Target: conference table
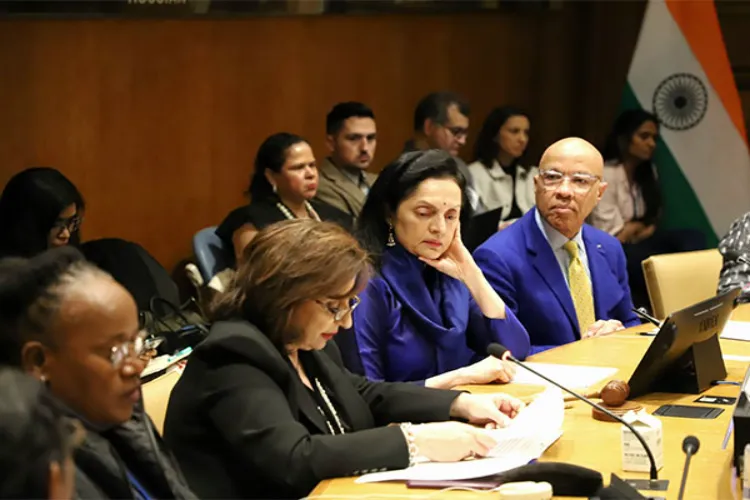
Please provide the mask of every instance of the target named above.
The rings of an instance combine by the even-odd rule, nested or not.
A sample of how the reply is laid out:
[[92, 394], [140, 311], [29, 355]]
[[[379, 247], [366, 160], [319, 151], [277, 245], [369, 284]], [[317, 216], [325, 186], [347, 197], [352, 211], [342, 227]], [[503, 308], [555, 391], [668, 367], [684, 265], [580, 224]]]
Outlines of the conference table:
[[[672, 499], [677, 499], [685, 458], [681, 442], [688, 434], [700, 438], [700, 451], [693, 457], [686, 486], [685, 498], [707, 500], [713, 499], [726, 500], [737, 498], [738, 487], [732, 477], [733, 438], [729, 433], [733, 407], [725, 404], [723, 413], [714, 419], [694, 419], [662, 417], [664, 464], [658, 478], [670, 480], [668, 490], [659, 492], [641, 491], [644, 495]], [[601, 472], [607, 485], [611, 474], [630, 479], [648, 479], [648, 473], [626, 472], [621, 469], [621, 424], [593, 420], [590, 406], [578, 401], [566, 407], [562, 436], [541, 456], [540, 461], [563, 462], [587, 467]], [[654, 337], [639, 334], [654, 328], [650, 325], [643, 325], [607, 336], [583, 340], [534, 355], [528, 361], [618, 368], [618, 373], [588, 389], [598, 390], [611, 379], [628, 380]], [[321, 482], [310, 495], [311, 498], [405, 498], [493, 498], [485, 492], [452, 490], [408, 489], [403, 482], [356, 484], [356, 478], [338, 478]], [[727, 369], [727, 380], [742, 382], [750, 361], [750, 342], [721, 339], [721, 346]], [[695, 405], [699, 395], [654, 393], [635, 399], [650, 413], [663, 404]], [[542, 386], [511, 384], [502, 385], [466, 386], [459, 388], [475, 393], [505, 392], [525, 399], [543, 391]], [[716, 385], [703, 394], [737, 397], [740, 389], [735, 385]], [[734, 311], [732, 319], [750, 322], [750, 305], [742, 305]], [[734, 356], [748, 357], [741, 360], [730, 358]]]

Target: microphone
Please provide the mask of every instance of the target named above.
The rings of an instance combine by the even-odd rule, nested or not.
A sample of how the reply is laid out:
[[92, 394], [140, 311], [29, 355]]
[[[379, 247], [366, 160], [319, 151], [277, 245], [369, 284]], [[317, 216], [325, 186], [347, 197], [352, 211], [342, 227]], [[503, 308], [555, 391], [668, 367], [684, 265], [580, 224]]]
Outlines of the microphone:
[[491, 343], [487, 348], [487, 353], [492, 356], [502, 360], [510, 361], [527, 370], [589, 405], [604, 413], [613, 419], [626, 426], [640, 442], [647, 454], [650, 462], [650, 484], [658, 487], [658, 474], [655, 459], [652, 452], [643, 437], [634, 427], [619, 416], [598, 404], [583, 396], [565, 387], [544, 375], [515, 358], [505, 346], [497, 343]]
[[648, 321], [654, 325], [660, 328], [662, 324], [658, 319], [648, 313], [648, 312], [643, 306], [638, 308], [633, 308], [632, 310], [639, 318], [644, 319]]
[[735, 261], [743, 264], [750, 265], [750, 259], [742, 253], [738, 252], [734, 250], [728, 249], [722, 254], [726, 260]]
[[678, 500], [682, 500], [684, 495], [686, 482], [690, 463], [691, 457], [698, 452], [700, 446], [700, 442], [698, 438], [692, 435], [686, 437], [683, 441], [682, 448], [686, 455], [685, 466], [684, 466], [682, 478], [678, 496]]

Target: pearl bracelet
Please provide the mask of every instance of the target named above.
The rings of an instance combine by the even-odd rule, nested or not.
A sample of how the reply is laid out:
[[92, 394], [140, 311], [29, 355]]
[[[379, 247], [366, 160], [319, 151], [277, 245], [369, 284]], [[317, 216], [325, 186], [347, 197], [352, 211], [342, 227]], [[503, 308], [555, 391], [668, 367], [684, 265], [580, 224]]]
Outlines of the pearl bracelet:
[[407, 442], [408, 449], [409, 455], [409, 467], [416, 465], [416, 459], [419, 455], [419, 451], [415, 441], [415, 437], [412, 428], [413, 428], [412, 423], [408, 422], [406, 423], [401, 423], [400, 426], [401, 429]]

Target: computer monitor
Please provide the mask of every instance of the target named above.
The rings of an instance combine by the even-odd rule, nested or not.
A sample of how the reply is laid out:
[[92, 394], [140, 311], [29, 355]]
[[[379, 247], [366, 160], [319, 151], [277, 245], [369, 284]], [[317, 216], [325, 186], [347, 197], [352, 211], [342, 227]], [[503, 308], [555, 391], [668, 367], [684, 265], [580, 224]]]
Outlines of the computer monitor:
[[630, 395], [633, 398], [654, 392], [687, 393], [697, 394], [709, 388], [714, 380], [723, 380], [727, 374], [718, 338], [735, 307], [741, 289], [734, 289], [673, 313], [665, 320], [629, 381]]
[[467, 249], [472, 252], [483, 243], [498, 231], [498, 227], [502, 213], [502, 207], [473, 216], [469, 224], [468, 231], [462, 235], [464, 238], [464, 243]]

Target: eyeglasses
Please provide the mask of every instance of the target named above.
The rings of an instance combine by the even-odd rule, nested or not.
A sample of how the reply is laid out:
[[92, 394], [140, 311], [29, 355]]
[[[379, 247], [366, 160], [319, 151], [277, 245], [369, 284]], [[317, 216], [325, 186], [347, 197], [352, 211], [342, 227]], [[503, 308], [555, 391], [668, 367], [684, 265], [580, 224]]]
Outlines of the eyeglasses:
[[448, 130], [449, 130], [452, 135], [458, 139], [467, 137], [468, 133], [468, 128], [456, 126], [454, 127], [444, 127]]
[[339, 322], [349, 313], [353, 312], [360, 303], [360, 299], [358, 296], [354, 296], [347, 301], [349, 302], [348, 307], [340, 308], [331, 306], [321, 301], [315, 301], [320, 305], [332, 314], [335, 321]]
[[580, 194], [587, 193], [597, 182], [601, 180], [600, 177], [590, 174], [582, 173], [564, 174], [555, 170], [540, 170], [539, 176], [543, 185], [546, 189], [556, 189], [563, 185], [566, 178], [569, 182], [572, 190]]
[[110, 360], [114, 368], [120, 368], [124, 361], [129, 358], [133, 359], [138, 357], [145, 351], [147, 332], [143, 330], [132, 340], [124, 342], [111, 348]]
[[83, 217], [77, 214], [71, 217], [67, 218], [58, 218], [53, 225], [53, 228], [60, 232], [64, 231], [66, 229], [72, 234], [79, 230]]

